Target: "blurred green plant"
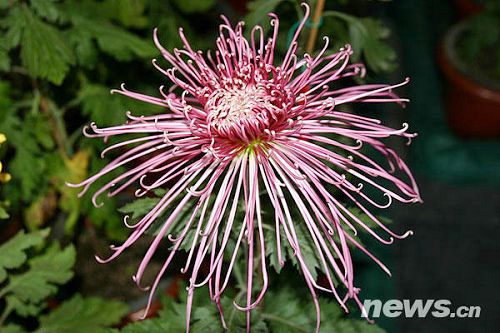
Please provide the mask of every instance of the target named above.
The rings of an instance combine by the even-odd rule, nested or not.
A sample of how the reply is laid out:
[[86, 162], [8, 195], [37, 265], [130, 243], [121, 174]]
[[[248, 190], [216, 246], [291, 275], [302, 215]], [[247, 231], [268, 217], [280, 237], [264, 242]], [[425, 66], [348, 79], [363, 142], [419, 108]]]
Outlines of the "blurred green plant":
[[479, 3], [484, 7], [481, 11], [468, 20], [464, 31], [457, 41], [457, 49], [461, 62], [466, 68], [468, 72], [477, 75], [482, 76], [489, 80], [496, 82], [495, 86], [500, 86], [500, 2], [496, 0], [484, 0]]
[[72, 268], [75, 262], [75, 249], [73, 245], [69, 245], [62, 250], [56, 241], [48, 245], [46, 239], [49, 234], [49, 228], [29, 233], [20, 232], [0, 247], [0, 299], [2, 304], [0, 308], [0, 328], [1, 332], [16, 333], [29, 331], [9, 318], [27, 318], [38, 316], [36, 327], [32, 332], [41, 333], [55, 332], [62, 333], [74, 333], [103, 332], [105, 327], [118, 323], [126, 311], [127, 307], [119, 302], [92, 297], [84, 298], [77, 294], [62, 303], [52, 311], [46, 313], [47, 298], [56, 294], [60, 286], [68, 282], [73, 276]]
[[[263, 304], [253, 312], [252, 321], [252, 332], [264, 333], [271, 332], [309, 333], [315, 331], [315, 312], [313, 307], [307, 299], [303, 299], [299, 293], [285, 284], [279, 284], [266, 294]], [[221, 300], [227, 330], [222, 329], [219, 313], [211, 301], [207, 290], [201, 290], [197, 294], [193, 307], [191, 333], [215, 332], [242, 333], [246, 332], [246, 313], [235, 309], [233, 301], [239, 302], [243, 300], [244, 292], [229, 296], [224, 296]], [[184, 333], [186, 316], [185, 311], [185, 293], [180, 293], [180, 298], [176, 300], [165, 296], [161, 297], [162, 308], [158, 313], [158, 317], [130, 324], [121, 329], [110, 329], [105, 333]], [[320, 297], [321, 317], [329, 320], [324, 320], [320, 332], [367, 333], [384, 333], [384, 330], [363, 320], [346, 319], [343, 310], [333, 301], [329, 301]]]
[[[128, 77], [144, 78], [143, 71], [149, 61], [159, 53], [149, 39], [154, 26], [158, 26], [171, 47], [178, 46], [177, 26], [186, 25], [188, 30], [202, 46], [204, 39], [194, 32], [183, 18], [184, 14], [210, 9], [214, 1], [192, 1], [190, 7], [179, 1], [157, 1], [135, 0], [119, 1], [114, 0], [18, 1], [0, 1], [0, 71], [2, 78], [0, 85], [0, 131], [10, 138], [8, 147], [2, 150], [9, 160], [9, 169], [16, 178], [2, 189], [3, 194], [12, 204], [11, 211], [14, 218], [21, 218], [29, 230], [35, 230], [57, 219], [65, 219], [65, 229], [70, 236], [84, 217], [103, 229], [110, 239], [121, 239], [125, 236], [114, 200], [108, 201], [106, 207], [100, 210], [92, 210], [88, 200], [79, 200], [74, 190], [66, 187], [64, 182], [79, 182], [106, 162], [100, 160], [97, 152], [102, 149], [104, 143], [97, 141], [82, 141], [80, 137], [83, 126], [93, 120], [102, 126], [124, 122], [126, 109], [146, 114], [158, 111], [118, 96], [110, 96], [109, 89]], [[133, 83], [150, 90], [146, 79]], [[127, 74], [117, 77], [116, 70], [122, 72], [121, 67], [127, 68]], [[1, 216], [5, 216], [6, 204], [2, 204]]]

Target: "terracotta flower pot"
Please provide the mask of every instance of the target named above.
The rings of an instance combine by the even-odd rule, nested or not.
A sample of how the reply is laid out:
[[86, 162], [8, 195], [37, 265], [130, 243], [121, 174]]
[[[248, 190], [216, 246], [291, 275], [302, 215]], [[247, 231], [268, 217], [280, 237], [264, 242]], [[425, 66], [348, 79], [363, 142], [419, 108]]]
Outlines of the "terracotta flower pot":
[[455, 46], [457, 40], [466, 27], [466, 23], [462, 22], [452, 27], [445, 36], [438, 53], [438, 61], [448, 83], [445, 98], [445, 105], [450, 127], [457, 135], [464, 137], [489, 138], [500, 137], [500, 90], [498, 82], [492, 82], [476, 73], [472, 73], [467, 70], [467, 65], [461, 62], [456, 53]]
[[460, 17], [465, 18], [469, 17], [481, 11], [483, 7], [474, 0], [455, 0], [455, 5], [460, 16]]

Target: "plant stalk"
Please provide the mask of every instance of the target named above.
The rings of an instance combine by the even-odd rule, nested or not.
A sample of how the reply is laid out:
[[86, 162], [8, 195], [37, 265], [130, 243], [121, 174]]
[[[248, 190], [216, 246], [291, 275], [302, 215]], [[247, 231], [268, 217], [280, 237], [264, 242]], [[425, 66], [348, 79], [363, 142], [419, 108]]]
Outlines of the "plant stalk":
[[7, 304], [0, 317], [0, 327], [4, 326], [3, 325], [3, 324], [12, 311], [13, 309], [8, 303]]
[[315, 44], [317, 39], [319, 24], [321, 19], [325, 4], [325, 0], [317, 0], [312, 20], [312, 24], [308, 38], [306, 46], [306, 53], [311, 54], [314, 50]]

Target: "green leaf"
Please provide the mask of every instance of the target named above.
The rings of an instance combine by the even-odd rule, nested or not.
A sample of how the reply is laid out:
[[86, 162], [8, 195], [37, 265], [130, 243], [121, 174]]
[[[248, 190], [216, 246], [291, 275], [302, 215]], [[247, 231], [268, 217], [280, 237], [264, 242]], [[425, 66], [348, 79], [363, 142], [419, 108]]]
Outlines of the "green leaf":
[[30, 0], [31, 6], [37, 15], [48, 20], [49, 21], [53, 22], [53, 21], [57, 20], [60, 14], [58, 9], [57, 8], [54, 3], [58, 0]]
[[6, 45], [5, 39], [2, 37], [0, 37], [0, 71], [8, 71], [10, 68], [10, 59]]
[[[319, 257], [318, 252], [307, 227], [305, 226], [305, 222], [300, 221], [300, 222], [296, 224], [296, 231], [298, 242], [299, 242], [303, 258], [306, 265], [309, 269], [313, 278], [316, 279], [318, 275], [317, 271], [323, 271], [323, 267]], [[292, 261], [297, 268], [299, 265], [298, 260], [293, 256]]]
[[[278, 259], [277, 247], [276, 230], [274, 226], [268, 226], [270, 227], [265, 229], [265, 233], [266, 255], [269, 259], [269, 263], [271, 267], [273, 267], [276, 272], [280, 274], [282, 267]], [[283, 230], [281, 227], [280, 234], [280, 241], [283, 260], [287, 261], [286, 260], [292, 257], [293, 253], [292, 249], [289, 245]]]
[[394, 62], [396, 55], [393, 49], [385, 42], [383, 40], [388, 37], [389, 31], [380, 21], [370, 18], [363, 18], [361, 20], [365, 27], [368, 33], [366, 35], [363, 50], [364, 56], [368, 65], [373, 71], [378, 72], [389, 71], [394, 70], [395, 66]]
[[182, 0], [173, 0], [173, 1], [182, 12], [189, 14], [199, 12], [203, 12], [208, 10], [214, 6], [216, 2], [215, 0], [192, 0], [188, 1]]
[[136, 220], [144, 216], [148, 213], [160, 202], [160, 198], [146, 197], [144, 198], [138, 199], [132, 202], [125, 205], [119, 209], [120, 212], [126, 214], [131, 214], [130, 217], [132, 220]]
[[44, 307], [44, 305], [40, 303], [25, 303], [15, 296], [11, 295], [5, 296], [5, 300], [9, 308], [14, 309], [19, 316], [23, 317], [36, 316]]
[[43, 153], [42, 147], [51, 148], [54, 146], [51, 135], [51, 130], [47, 119], [45, 115], [40, 113], [30, 113], [21, 120], [13, 110], [9, 110], [6, 114], [6, 118], [0, 121], [0, 131], [6, 134], [11, 144], [16, 148], [14, 157], [10, 162], [9, 167], [14, 179], [5, 186], [9, 196], [13, 202], [23, 199], [29, 201], [39, 196], [47, 188], [49, 179], [46, 176], [46, 157]]
[[30, 248], [38, 245], [42, 243], [49, 233], [49, 229], [39, 230], [39, 231], [27, 234], [22, 231], [18, 233], [12, 238], [2, 245], [0, 247], [0, 283], [4, 281], [7, 276], [6, 269], [11, 269], [20, 267], [27, 259], [25, 251]]
[[8, 15], [5, 19], [0, 20], [0, 26], [6, 28], [7, 30], [3, 37], [3, 47], [7, 50], [17, 47], [20, 43], [22, 31], [25, 25], [25, 20], [22, 11], [19, 6], [15, 6], [9, 10]]
[[[161, 43], [167, 50], [171, 50], [177, 47], [178, 48], [182, 47], [182, 42], [178, 35], [178, 28], [181, 26], [186, 27], [185, 34], [189, 36], [196, 36], [196, 33], [192, 31], [186, 21], [183, 20], [183, 18], [173, 12], [168, 12], [160, 17], [158, 24], [158, 37]], [[198, 48], [202, 48], [203, 45], [200, 45], [200, 38], [196, 42], [192, 41], [193, 45], [194, 45]], [[201, 39], [201, 42], [208, 40], [206, 39]]]
[[[165, 296], [161, 297], [162, 307], [158, 314], [158, 318], [147, 319], [143, 321], [133, 323], [128, 325], [118, 332], [125, 333], [183, 333], [186, 331], [185, 324], [186, 315], [185, 308], [185, 294], [181, 294], [180, 301], [175, 301]], [[221, 332], [222, 328], [217, 310], [213, 303], [210, 300], [209, 296], [205, 290], [201, 290], [196, 293], [192, 316], [191, 328], [190, 332], [194, 333], [217, 332]], [[106, 333], [117, 333], [117, 330], [110, 330]], [[185, 290], [182, 287], [180, 289]]]
[[124, 122], [126, 118], [121, 96], [116, 95], [111, 95], [109, 88], [100, 85], [92, 84], [88, 84], [83, 86], [78, 95], [82, 105], [82, 112], [99, 125], [99, 126], [114, 125]]
[[287, 0], [256, 0], [249, 2], [247, 6], [248, 10], [248, 14], [244, 18], [246, 26], [251, 27], [262, 23], [263, 21], [268, 20], [268, 14], [274, 11], [277, 6], [281, 3]]
[[217, 310], [213, 303], [206, 307], [196, 307], [193, 312], [192, 319], [195, 322], [191, 325], [193, 332], [218, 332], [221, 328], [221, 324]]
[[118, 20], [127, 26], [139, 27], [145, 24], [145, 17], [141, 16], [145, 5], [142, 1], [134, 0], [108, 0], [104, 2], [79, 1], [63, 2], [62, 9], [64, 20], [70, 22], [72, 26], [67, 31], [67, 37], [74, 49], [79, 63], [88, 67], [94, 65], [97, 58], [95, 43], [104, 52], [121, 61], [127, 61], [136, 58], [151, 58], [159, 53], [149, 39], [145, 41], [136, 35], [110, 22]]
[[68, 40], [71, 44], [74, 50], [78, 64], [90, 69], [94, 67], [97, 60], [98, 54], [97, 49], [91, 34], [87, 31], [74, 27], [66, 30], [66, 35]]
[[9, 206], [9, 202], [4, 201], [0, 201], [0, 219], [7, 219], [11, 216], [8, 214], [7, 207]]
[[58, 30], [37, 18], [25, 7], [22, 8], [22, 17], [24, 25], [21, 38], [21, 58], [24, 65], [32, 77], [38, 77], [47, 79], [57, 85], [61, 84], [74, 61], [74, 55], [63, 36]]
[[2, 328], [2, 333], [22, 333], [26, 332], [22, 327], [14, 324], [8, 324], [7, 326], [3, 327]]
[[[353, 51], [353, 61], [357, 61], [364, 59], [367, 65], [372, 71], [377, 72], [389, 71], [394, 70], [395, 66], [394, 61], [396, 56], [394, 51], [385, 40], [389, 35], [390, 31], [379, 21], [372, 18], [359, 18], [342, 12], [334, 11], [324, 11], [324, 17], [331, 17], [336, 21], [343, 22], [348, 30], [348, 37], [342, 29], [336, 31], [334, 37], [340, 42], [335, 44], [337, 46], [349, 43], [352, 47]], [[328, 23], [324, 26], [329, 27]]]
[[89, 219], [97, 226], [103, 228], [106, 234], [109, 239], [114, 240], [123, 241], [128, 236], [129, 232], [128, 228], [124, 227], [122, 219], [117, 212], [116, 201], [108, 199], [106, 201], [105, 205], [97, 209], [92, 206], [88, 215]]
[[35, 314], [36, 310], [41, 308], [40, 302], [50, 295], [57, 291], [57, 286], [65, 283], [69, 281], [73, 275], [71, 269], [75, 263], [75, 248], [71, 245], [61, 250], [58, 244], [53, 244], [44, 254], [33, 258], [29, 260], [29, 270], [23, 273], [10, 277], [9, 281], [4, 290], [10, 294], [8, 299], [9, 303], [20, 315]]
[[80, 215], [80, 210], [82, 202], [78, 196], [80, 189], [70, 187], [66, 185], [66, 181], [76, 185], [88, 177], [87, 176], [90, 152], [86, 150], [79, 150], [71, 158], [65, 157], [61, 157], [57, 154], [53, 154], [54, 159], [50, 170], [54, 170], [53, 177], [53, 181], [59, 192], [61, 194], [59, 200], [59, 206], [64, 212], [68, 213], [64, 226], [65, 232], [72, 235]]
[[151, 42], [144, 41], [131, 33], [107, 23], [96, 23], [88, 20], [86, 27], [94, 36], [101, 50], [120, 61], [125, 61], [130, 60], [134, 57], [143, 58], [151, 58], [159, 53]]
[[[340, 332], [351, 333], [384, 333], [385, 331], [381, 328], [377, 326], [361, 320], [342, 320], [335, 323], [333, 330]], [[325, 324], [325, 328], [320, 331], [322, 332], [333, 332]]]
[[[108, 22], [99, 20], [91, 19], [83, 15], [73, 14], [70, 18], [74, 26], [68, 33], [75, 34], [86, 39], [87, 46], [90, 39], [95, 40], [101, 50], [118, 60], [123, 61], [127, 61], [136, 58], [151, 58], [159, 53], [154, 46], [152, 42], [145, 41], [135, 35]], [[69, 37], [71, 41], [78, 43], [78, 39]]]
[[116, 330], [111, 331], [107, 331], [107, 333], [117, 332], [128, 333], [162, 333], [166, 332], [173, 333], [184, 333], [185, 331], [184, 327], [178, 330], [172, 329], [171, 321], [176, 319], [174, 318], [163, 318], [159, 319], [155, 318], [153, 319], [149, 319], [142, 321], [136, 322], [128, 325], [120, 331]]
[[353, 61], [359, 61], [363, 53], [366, 39], [366, 35], [368, 34], [364, 25], [360, 24], [356, 21], [353, 23], [349, 24], [349, 42], [352, 47], [353, 53], [353, 58], [352, 56]]
[[152, 111], [155, 112], [161, 108], [150, 107], [144, 103], [139, 102], [118, 94], [110, 94], [110, 88], [97, 84], [85, 84], [79, 92], [78, 95], [78, 99], [82, 106], [82, 112], [86, 115], [93, 121], [100, 126], [107, 126], [120, 124], [126, 122], [126, 112], [131, 110], [135, 113], [145, 114]]
[[[147, 197], [138, 199], [124, 206], [119, 209], [120, 213], [128, 214], [133, 224], [134, 223], [151, 211], [160, 201], [166, 192], [164, 189], [155, 189], [153, 192], [157, 197]], [[176, 235], [181, 234], [187, 222], [191, 216], [197, 201], [194, 199], [185, 204], [179, 213], [175, 222], [169, 233]], [[176, 209], [178, 204], [181, 199], [176, 199], [167, 207], [164, 210], [156, 219], [146, 232], [149, 234], [156, 235], [164, 224], [165, 222], [165, 217], [170, 215], [173, 210]], [[180, 248], [188, 251], [191, 247], [192, 242], [194, 238], [196, 227], [192, 225], [192, 228], [188, 231]]]
[[54, 332], [61, 333], [102, 333], [106, 332], [105, 328], [118, 323], [127, 311], [127, 306], [120, 302], [105, 300], [93, 297], [83, 298], [79, 295], [75, 295], [70, 299], [48, 314], [40, 317], [40, 326], [34, 333], [50, 333]]
[[[316, 323], [316, 314], [313, 304], [302, 296], [302, 290], [295, 289], [285, 283], [275, 285], [272, 291], [268, 292], [265, 299], [252, 313], [251, 332], [264, 333], [274, 332], [306, 333], [314, 332]], [[210, 298], [206, 288], [196, 290], [192, 309], [191, 322], [191, 332], [195, 333], [214, 332], [241, 333], [246, 332], [246, 313], [237, 309], [232, 302], [244, 303], [245, 292], [238, 293], [235, 298], [223, 296], [221, 302], [224, 314], [227, 330], [223, 330], [217, 308]], [[174, 333], [185, 333], [185, 311], [186, 293], [182, 292], [178, 300], [174, 300], [165, 296], [161, 297], [162, 307], [158, 314], [158, 318], [149, 319], [139, 322], [130, 324], [121, 330], [108, 330], [107, 333], [161, 333], [165, 332]], [[320, 297], [321, 321], [321, 332], [328, 333], [332, 332], [353, 333], [385, 333], [382, 329], [357, 318], [346, 316], [338, 304], [329, 297], [327, 298]], [[186, 289], [181, 286], [180, 290]]]
[[[185, 302], [186, 300], [186, 293], [180, 293], [180, 298], [178, 301], [173, 299], [166, 296], [161, 296], [160, 298], [162, 305], [162, 309], [158, 312], [159, 316], [158, 320], [163, 321], [168, 323], [168, 327], [170, 332], [176, 333], [180, 333], [185, 332], [186, 314]], [[200, 306], [200, 301], [203, 302], [205, 301], [205, 305], [207, 304], [206, 299], [195, 297], [194, 302], [196, 307]], [[181, 290], [185, 290], [185, 286], [183, 284], [178, 288]]]
[[[269, 293], [266, 297], [263, 308], [258, 309], [262, 312], [262, 316], [271, 329], [271, 332], [282, 332], [299, 333], [314, 332], [316, 323], [316, 315], [314, 307], [311, 302], [304, 299], [298, 290], [294, 290], [285, 284], [285, 286], [278, 287]], [[321, 327], [320, 332], [328, 333], [331, 332], [354, 333], [384, 333], [382, 329], [363, 320], [358, 319], [352, 315], [346, 315], [337, 302], [328, 297], [319, 297], [321, 316]]]
[[271, 292], [266, 296], [266, 300], [264, 312], [262, 315], [269, 324], [268, 324], [272, 332], [281, 332], [300, 333], [311, 332], [314, 318], [311, 318], [304, 308], [303, 304], [300, 304], [300, 299], [292, 292], [288, 288], [284, 288], [278, 292]]
[[45, 149], [50, 150], [55, 147], [55, 143], [53, 137], [52, 128], [48, 118], [43, 114], [39, 115], [33, 123], [32, 131], [39, 144]]
[[[298, 220], [295, 224], [295, 230], [303, 258], [306, 265], [310, 271], [313, 278], [317, 278], [317, 270], [322, 271], [322, 266], [312, 239], [307, 228], [302, 220]], [[266, 234], [266, 254], [269, 258], [271, 267], [275, 269], [278, 274], [281, 270], [281, 267], [278, 261], [277, 252], [277, 246], [275, 230], [274, 226], [270, 227]], [[299, 271], [301, 268], [298, 261], [294, 255], [294, 251], [285, 236], [282, 229], [280, 233], [281, 239], [281, 251], [283, 259], [286, 262], [290, 261]]]
[[[43, 179], [44, 167], [44, 161], [38, 158], [37, 153], [24, 147], [18, 147], [14, 158], [11, 162], [9, 166], [11, 172], [14, 176], [14, 179], [20, 181], [21, 185], [17, 190], [25, 200], [29, 200], [35, 196]], [[14, 185], [16, 183], [14, 182], [8, 184], [8, 186]], [[31, 140], [26, 142], [28, 148]]]
[[103, 5], [106, 9], [108, 18], [115, 19], [120, 22], [123, 26], [128, 27], [139, 28], [143, 28], [147, 27], [149, 21], [148, 17], [144, 15], [144, 12], [147, 4], [145, 0], [106, 0]]

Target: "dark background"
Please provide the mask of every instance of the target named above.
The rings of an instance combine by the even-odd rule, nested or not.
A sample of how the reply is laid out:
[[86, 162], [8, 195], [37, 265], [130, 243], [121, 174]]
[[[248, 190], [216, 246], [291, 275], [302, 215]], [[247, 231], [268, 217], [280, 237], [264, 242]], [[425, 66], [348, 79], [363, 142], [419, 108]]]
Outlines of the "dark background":
[[457, 138], [451, 133], [445, 120], [443, 97], [445, 93], [445, 83], [436, 61], [436, 52], [444, 32], [449, 26], [458, 20], [458, 14], [453, 1], [411, 0], [398, 0], [390, 3], [374, 15], [381, 16], [392, 28], [393, 45], [398, 51], [401, 73], [410, 76], [412, 81], [405, 91], [412, 101], [406, 110], [386, 113], [387, 120], [397, 123], [410, 119], [412, 127], [420, 135], [410, 149], [402, 146], [400, 151], [406, 153], [416, 174], [424, 202], [420, 205], [393, 206], [389, 215], [402, 230], [410, 229], [416, 232], [414, 236], [389, 247], [376, 249], [393, 268], [392, 285], [386, 280], [382, 273], [366, 268], [363, 276], [364, 294], [366, 298], [396, 299], [449, 299], [455, 308], [461, 305], [478, 305], [482, 308], [480, 318], [469, 319], [403, 318], [382, 318], [376, 321], [390, 332], [418, 333], [451, 332], [500, 332], [499, 295], [497, 285], [500, 280], [500, 243], [497, 236], [500, 232], [500, 203], [499, 172], [500, 144], [494, 140], [477, 140]]

